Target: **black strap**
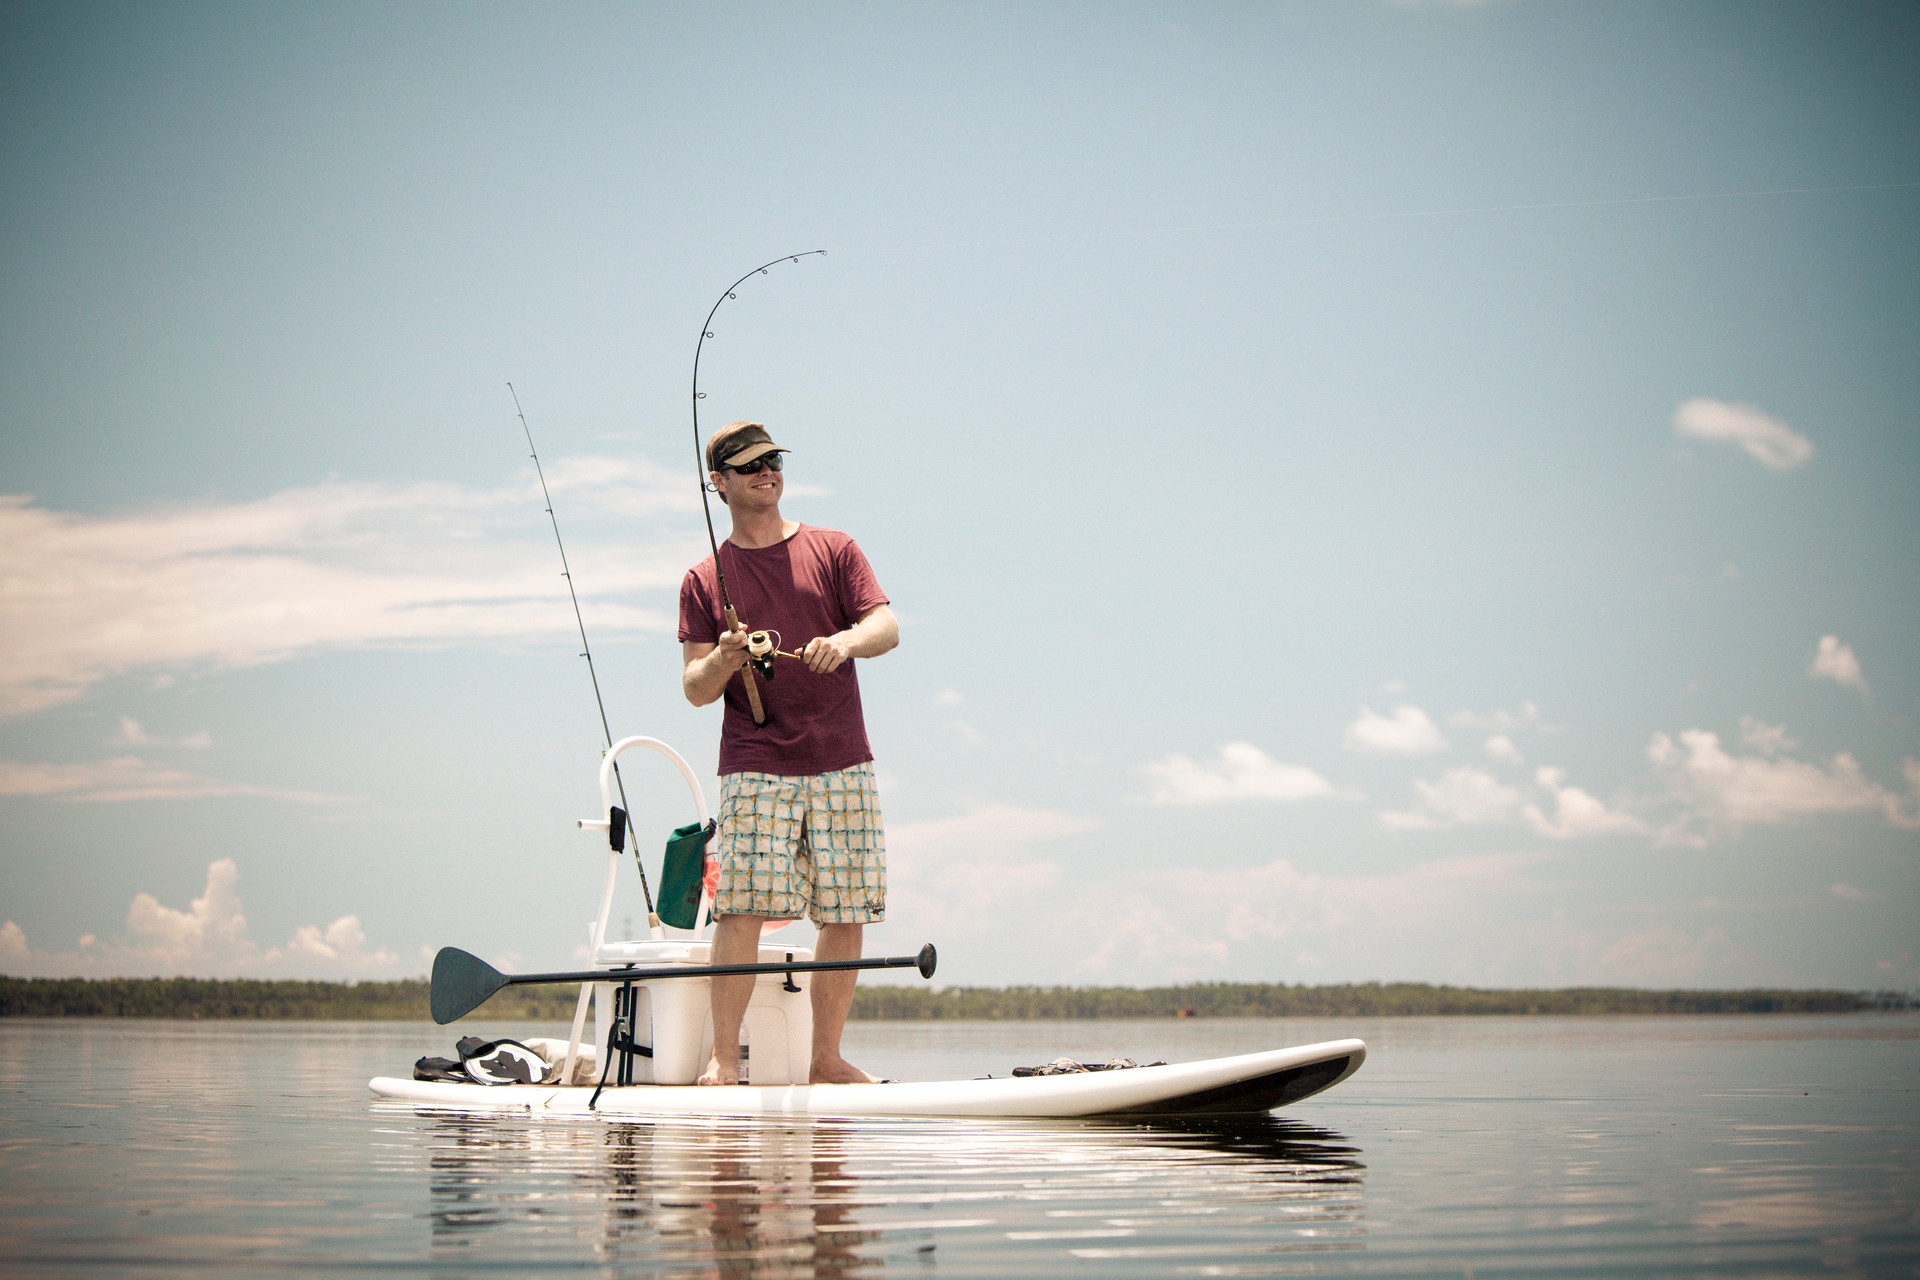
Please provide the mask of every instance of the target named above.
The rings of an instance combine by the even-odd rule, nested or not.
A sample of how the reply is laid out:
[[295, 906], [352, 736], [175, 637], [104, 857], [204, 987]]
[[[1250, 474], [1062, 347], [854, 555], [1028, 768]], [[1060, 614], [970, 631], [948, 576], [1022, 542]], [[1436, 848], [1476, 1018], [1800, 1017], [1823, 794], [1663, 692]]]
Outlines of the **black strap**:
[[609, 1029], [601, 1077], [588, 1104], [587, 1110], [594, 1110], [601, 1094], [607, 1086], [609, 1075], [612, 1071], [615, 1054], [619, 1053], [621, 1064], [617, 1084], [623, 1086], [633, 1084], [633, 1056], [654, 1057], [652, 1046], [638, 1044], [634, 1038], [638, 994], [632, 982], [625, 982], [615, 991], [612, 1023]]

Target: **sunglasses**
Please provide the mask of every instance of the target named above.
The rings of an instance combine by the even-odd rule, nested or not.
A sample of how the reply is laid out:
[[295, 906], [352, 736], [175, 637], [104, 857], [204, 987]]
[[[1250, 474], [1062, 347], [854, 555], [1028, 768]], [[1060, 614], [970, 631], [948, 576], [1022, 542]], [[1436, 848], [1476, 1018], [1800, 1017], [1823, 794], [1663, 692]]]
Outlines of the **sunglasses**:
[[759, 474], [764, 467], [778, 473], [783, 470], [783, 462], [781, 453], [776, 452], [767, 454], [751, 462], [739, 465], [721, 463], [719, 469], [749, 476]]

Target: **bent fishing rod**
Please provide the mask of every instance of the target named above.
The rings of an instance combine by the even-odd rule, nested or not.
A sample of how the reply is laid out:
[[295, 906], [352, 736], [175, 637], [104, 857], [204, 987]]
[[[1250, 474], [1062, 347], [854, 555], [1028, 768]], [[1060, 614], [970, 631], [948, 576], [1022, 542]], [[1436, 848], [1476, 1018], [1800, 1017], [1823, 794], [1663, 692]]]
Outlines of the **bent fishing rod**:
[[[544, 474], [528, 425], [512, 384], [507, 382], [508, 388], [525, 433], [542, 492], [546, 512], [550, 517], [563, 568], [562, 576], [566, 579], [582, 645], [582, 657], [586, 660], [605, 737], [605, 749], [612, 748], [613, 740], [586, 633], [583, 618]], [[634, 828], [630, 824], [628, 830], [646, 904], [650, 928], [661, 923], [655, 910]], [[613, 776], [620, 792], [622, 809], [631, 812], [616, 760], [613, 766]]]
[[[785, 262], [797, 263], [804, 257], [827, 254], [824, 248], [780, 257], [745, 274], [724, 290], [711, 309], [702, 327], [693, 364], [692, 395], [693, 434], [701, 497], [724, 617], [730, 632], [745, 630], [730, 600], [719, 555], [708, 495], [714, 491], [710, 482], [699, 421], [699, 403], [706, 395], [699, 388], [700, 359], [705, 340], [713, 337], [712, 324], [714, 316], [725, 301], [735, 298], [737, 288], [755, 275], [766, 275], [770, 268]], [[801, 655], [782, 651], [766, 631], [749, 632], [750, 664], [741, 670], [753, 719], [758, 726], [765, 723], [765, 712], [753, 671], [757, 668], [766, 678], [771, 679], [774, 656], [797, 657]]]

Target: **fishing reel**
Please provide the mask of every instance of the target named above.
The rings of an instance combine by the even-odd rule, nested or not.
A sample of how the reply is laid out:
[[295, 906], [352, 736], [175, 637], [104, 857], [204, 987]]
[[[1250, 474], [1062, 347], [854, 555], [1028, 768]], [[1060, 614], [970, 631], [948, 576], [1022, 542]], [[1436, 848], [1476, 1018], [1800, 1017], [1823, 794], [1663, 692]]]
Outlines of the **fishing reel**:
[[747, 646], [751, 664], [760, 674], [763, 679], [771, 681], [775, 674], [774, 656], [778, 652], [776, 642], [768, 630], [758, 630], [749, 633]]
[[786, 657], [804, 661], [800, 654], [787, 652], [779, 648], [780, 636], [777, 631], [759, 630], [748, 633], [747, 646], [750, 663], [763, 679], [770, 681], [775, 677], [775, 657]]

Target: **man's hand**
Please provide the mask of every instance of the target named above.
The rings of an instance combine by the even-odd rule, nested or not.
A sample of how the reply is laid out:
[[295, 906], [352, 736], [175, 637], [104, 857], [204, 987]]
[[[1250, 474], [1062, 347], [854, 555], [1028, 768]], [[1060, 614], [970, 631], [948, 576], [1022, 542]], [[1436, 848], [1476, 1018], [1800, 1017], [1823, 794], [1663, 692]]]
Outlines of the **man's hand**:
[[811, 672], [823, 674], [836, 670], [852, 658], [873, 658], [887, 652], [898, 645], [898, 624], [887, 605], [880, 605], [870, 610], [858, 620], [853, 627], [830, 636], [816, 638], [808, 642], [801, 651], [801, 656]]
[[716, 651], [717, 656], [716, 660], [722, 663], [730, 673], [746, 665], [749, 659], [748, 646], [748, 631], [742, 627], [721, 633]]
[[741, 628], [720, 633], [718, 644], [689, 641], [683, 643], [683, 692], [693, 706], [704, 706], [720, 699], [733, 675], [749, 661], [746, 630]]
[[850, 632], [843, 632], [832, 636], [818, 637], [808, 642], [800, 653], [810, 671], [820, 674], [832, 672], [854, 657]]
[[[898, 624], [887, 605], [879, 605], [865, 613], [853, 627], [830, 636], [813, 638], [800, 651], [800, 656], [812, 673], [825, 674], [836, 670], [855, 658], [872, 658], [889, 651], [898, 645]], [[683, 690], [692, 706], [704, 706], [720, 699], [731, 676], [749, 661], [746, 630], [721, 632], [718, 644], [688, 641], [683, 643]]]

